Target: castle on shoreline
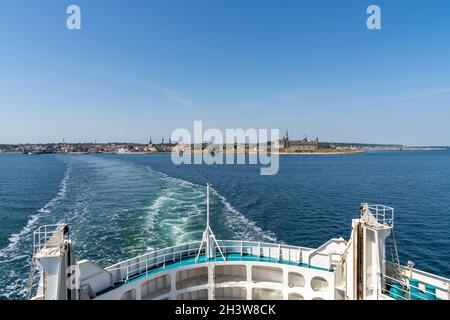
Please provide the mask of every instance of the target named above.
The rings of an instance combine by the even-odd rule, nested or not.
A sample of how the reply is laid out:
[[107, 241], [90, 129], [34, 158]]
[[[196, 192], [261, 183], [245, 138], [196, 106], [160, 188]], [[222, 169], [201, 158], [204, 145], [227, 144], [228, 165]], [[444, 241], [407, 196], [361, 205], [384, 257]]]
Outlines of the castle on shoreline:
[[300, 140], [290, 140], [289, 137], [288, 131], [285, 132], [287, 133], [283, 137], [280, 142], [280, 151], [283, 152], [293, 152], [312, 151], [316, 151], [319, 147], [319, 139], [317, 138], [314, 140], [308, 140], [306, 133], [304, 139]]

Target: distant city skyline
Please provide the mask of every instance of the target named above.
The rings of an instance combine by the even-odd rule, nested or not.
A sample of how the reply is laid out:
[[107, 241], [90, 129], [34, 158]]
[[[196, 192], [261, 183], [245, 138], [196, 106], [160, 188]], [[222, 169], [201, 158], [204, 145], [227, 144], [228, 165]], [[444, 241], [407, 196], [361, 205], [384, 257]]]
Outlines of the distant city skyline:
[[[207, 128], [279, 128], [282, 135], [287, 129], [292, 139], [301, 139], [306, 132], [308, 137], [330, 142], [397, 144], [416, 146], [446, 146], [450, 145], [450, 31], [450, 3], [446, 0], [428, 2], [390, 1], [266, 1], [184, 0], [162, 1], [44, 0], [34, 1], [19, 0], [0, 2], [0, 34], [4, 48], [0, 53], [0, 144], [69, 142], [73, 143], [114, 142], [147, 143], [150, 137], [156, 142], [169, 139], [172, 131], [178, 128], [191, 129], [195, 120], [202, 120]], [[382, 11], [382, 30], [366, 29], [366, 10], [369, 4], [378, 4]], [[82, 12], [82, 30], [66, 29], [66, 7], [71, 4], [79, 5]]]

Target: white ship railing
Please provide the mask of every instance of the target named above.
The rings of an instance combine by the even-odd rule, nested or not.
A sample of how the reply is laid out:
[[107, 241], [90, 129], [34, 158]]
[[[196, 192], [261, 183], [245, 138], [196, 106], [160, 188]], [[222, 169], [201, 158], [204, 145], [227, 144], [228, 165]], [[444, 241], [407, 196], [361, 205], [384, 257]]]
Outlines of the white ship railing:
[[67, 226], [66, 224], [56, 224], [52, 225], [45, 225], [40, 227], [34, 232], [33, 237], [33, 244], [34, 254], [35, 254], [46, 248], [53, 248], [62, 246], [66, 237], [64, 230], [66, 230]]
[[448, 300], [449, 298], [448, 293], [449, 295], [448, 289], [436, 286], [420, 281], [415, 280], [415, 283], [409, 279], [400, 280], [389, 276], [380, 274], [379, 277], [383, 285], [380, 290], [381, 294], [385, 295], [397, 300]]
[[[250, 261], [271, 262], [308, 267], [329, 271], [337, 264], [336, 254], [315, 253], [314, 257], [319, 257], [322, 259], [315, 259], [314, 265], [310, 265], [309, 255], [316, 250], [309, 248], [292, 246], [248, 241], [224, 240], [219, 240], [218, 243], [225, 257], [225, 261]], [[201, 242], [197, 241], [155, 251], [124, 261], [106, 268], [106, 270], [112, 273], [114, 283], [125, 283], [131, 280], [149, 273], [149, 272], [162, 271], [171, 264], [178, 263], [178, 267], [209, 262], [219, 262], [224, 261], [217, 247], [213, 251], [213, 258], [206, 259], [206, 251], [204, 247], [200, 252], [202, 258], [198, 261], [195, 260], [200, 248]]]
[[363, 207], [367, 207], [378, 222], [379, 223], [393, 228], [394, 226], [394, 208], [379, 204], [373, 204], [363, 203], [362, 205]]

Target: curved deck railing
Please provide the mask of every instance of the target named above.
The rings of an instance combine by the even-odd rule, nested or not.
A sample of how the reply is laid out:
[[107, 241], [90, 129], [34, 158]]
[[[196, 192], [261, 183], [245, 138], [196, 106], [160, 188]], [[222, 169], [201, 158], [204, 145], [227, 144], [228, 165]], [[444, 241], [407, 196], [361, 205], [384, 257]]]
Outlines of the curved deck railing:
[[390, 277], [386, 275], [379, 275], [382, 281], [383, 285], [381, 288], [380, 293], [390, 297], [396, 300], [449, 300], [449, 287], [436, 286], [429, 283], [431, 278], [427, 279], [427, 281], [420, 281], [417, 279], [412, 278], [399, 280], [399, 279]]
[[[199, 259], [196, 259], [200, 249], [201, 243], [200, 241], [180, 245], [158, 250], [121, 262], [106, 268], [113, 276], [113, 280], [114, 284], [121, 283], [125, 283], [141, 276], [163, 271], [170, 267], [177, 267], [208, 262], [237, 261], [254, 261], [269, 262], [315, 268], [323, 270], [331, 270], [335, 263], [333, 259], [333, 254], [316, 253], [314, 249], [302, 247], [249, 241], [225, 240], [219, 240], [218, 244], [225, 257], [225, 261], [216, 246], [212, 258], [206, 259], [205, 247], [201, 249]], [[314, 262], [310, 257], [314, 252]]]

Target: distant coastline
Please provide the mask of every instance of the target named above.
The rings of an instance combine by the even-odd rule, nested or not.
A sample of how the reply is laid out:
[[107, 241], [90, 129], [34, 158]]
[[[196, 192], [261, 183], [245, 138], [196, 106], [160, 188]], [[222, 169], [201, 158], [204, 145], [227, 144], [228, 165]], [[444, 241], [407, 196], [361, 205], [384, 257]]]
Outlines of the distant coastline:
[[[323, 150], [296, 152], [269, 152], [269, 154], [290, 155], [334, 155], [357, 154], [361, 154], [379, 152], [413, 152], [411, 151], [419, 152], [442, 151], [450, 150], [450, 148], [444, 147], [425, 147], [421, 148], [405, 148], [397, 150], [379, 150], [381, 149], [373, 150], [335, 150], [329, 151]], [[152, 155], [169, 154], [173, 151], [136, 152], [34, 152], [26, 153], [18, 151], [6, 151], [0, 150], [0, 154], [13, 154], [36, 155], [55, 154], [78, 155], [107, 154], [116, 155]], [[245, 152], [241, 151], [230, 152], [239, 155], [239, 154], [254, 155], [268, 153], [264, 152], [249, 151]], [[185, 152], [191, 155], [201, 154], [203, 152]], [[220, 152], [221, 156], [222, 155], [231, 153]]]
[[332, 151], [318, 150], [318, 151], [311, 152], [313, 151], [297, 152], [279, 152], [280, 155], [334, 155], [351, 154], [355, 154], [366, 153], [369, 151], [359, 150], [350, 150], [338, 151], [334, 150]]
[[206, 152], [221, 154], [244, 154], [277, 153], [281, 155], [327, 155], [354, 154], [372, 152], [387, 152], [392, 151], [396, 152], [419, 151], [444, 151], [449, 150], [449, 147], [442, 146], [413, 146], [391, 145], [338, 143], [316, 142], [289, 142], [290, 146], [282, 145], [278, 145], [270, 142], [263, 144], [245, 144], [217, 145], [205, 143], [201, 145], [190, 145], [178, 144], [172, 143], [169, 139], [169, 143], [147, 144], [121, 143], [76, 143], [70, 144], [66, 143], [48, 144], [0, 144], [0, 154], [25, 154], [30, 155], [53, 154], [70, 154], [74, 155], [97, 154], [120, 154], [127, 155], [158, 154], [176, 152], [190, 154], [198, 154]]

